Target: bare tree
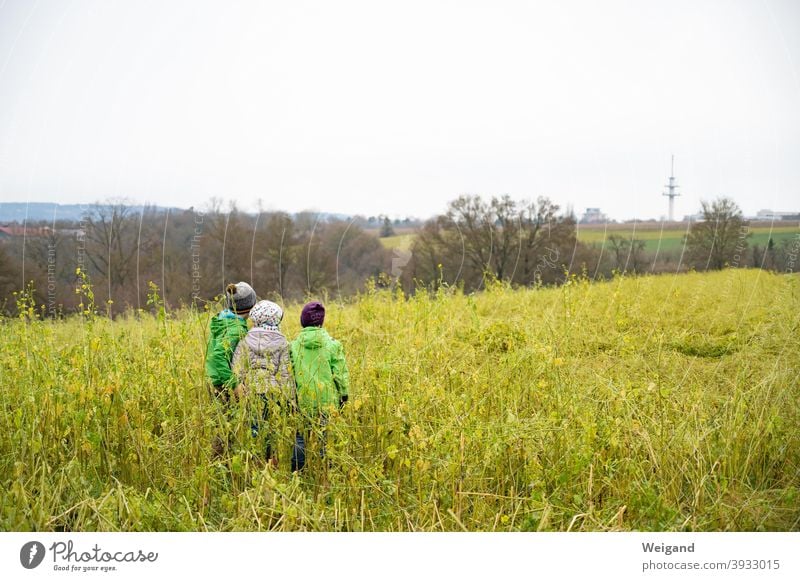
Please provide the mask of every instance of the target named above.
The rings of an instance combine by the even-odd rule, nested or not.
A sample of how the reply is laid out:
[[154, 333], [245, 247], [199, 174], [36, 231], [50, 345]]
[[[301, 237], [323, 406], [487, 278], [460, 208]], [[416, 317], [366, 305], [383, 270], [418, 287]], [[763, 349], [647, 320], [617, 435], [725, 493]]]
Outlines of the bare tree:
[[728, 266], [738, 266], [743, 264], [748, 239], [750, 235], [748, 222], [743, 219], [741, 211], [737, 204], [729, 198], [722, 197], [710, 202], [702, 201], [703, 220], [693, 224], [686, 240], [686, 248], [689, 261], [697, 268], [718, 270]]
[[95, 205], [87, 212], [84, 218], [85, 227], [86, 255], [96, 274], [107, 281], [110, 299], [114, 291], [131, 285], [135, 283], [137, 266], [136, 253], [149, 251], [150, 243], [143, 249], [139, 235], [139, 221], [137, 215], [122, 201], [114, 201], [108, 204]]
[[535, 202], [518, 202], [505, 195], [500, 197], [494, 197], [487, 203], [477, 196], [463, 196], [452, 202], [447, 213], [428, 222], [419, 233], [413, 247], [415, 273], [428, 281], [435, 281], [439, 276], [454, 275], [461, 278], [468, 289], [478, 288], [486, 276], [518, 284], [532, 284], [540, 280], [552, 282], [562, 275], [576, 244], [574, 218], [558, 215], [558, 206], [543, 197]]
[[643, 260], [643, 256], [646, 243], [644, 240], [629, 238], [616, 234], [611, 234], [607, 240], [615, 260], [615, 264], [617, 269], [623, 272], [629, 271], [640, 272]]
[[5, 301], [10, 300], [13, 292], [22, 288], [22, 277], [20, 267], [8, 255], [4, 248], [0, 245], [0, 309], [10, 311], [10, 305], [4, 304]]
[[556, 282], [563, 274], [563, 268], [572, 262], [571, 258], [578, 244], [576, 238], [575, 219], [571, 212], [562, 216], [558, 215], [560, 207], [547, 198], [539, 197], [536, 202], [527, 202], [522, 212], [522, 230], [523, 250], [522, 254], [523, 266], [520, 279], [515, 279], [525, 285], [540, 282]]
[[218, 200], [212, 199], [210, 212], [206, 213], [205, 222], [207, 235], [203, 238], [202, 249], [204, 262], [207, 266], [207, 274], [204, 278], [204, 290], [211, 297], [221, 293], [229, 281], [249, 280], [252, 271], [250, 262], [252, 255], [254, 228], [252, 219], [238, 210], [235, 203], [230, 203], [227, 213], [222, 210]]
[[289, 270], [296, 257], [296, 234], [292, 218], [284, 212], [276, 212], [259, 215], [251, 250], [252, 282], [266, 296], [285, 296], [290, 290], [288, 279]]
[[328, 225], [323, 235], [323, 246], [329, 250], [329, 254], [334, 255], [335, 277], [335, 286], [337, 294], [342, 295], [351, 294], [359, 289], [367, 278], [373, 277], [377, 279], [381, 273], [389, 270], [390, 260], [390, 252], [384, 248], [377, 237], [364, 232], [362, 228], [353, 222], [335, 221]]

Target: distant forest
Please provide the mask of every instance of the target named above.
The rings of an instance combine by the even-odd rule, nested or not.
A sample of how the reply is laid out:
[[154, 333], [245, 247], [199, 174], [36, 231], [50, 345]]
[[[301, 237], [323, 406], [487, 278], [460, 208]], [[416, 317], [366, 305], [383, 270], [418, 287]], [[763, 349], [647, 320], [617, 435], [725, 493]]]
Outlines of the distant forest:
[[[269, 212], [249, 214], [215, 200], [204, 211], [160, 208], [113, 202], [85, 206], [77, 219], [7, 221], [0, 228], [0, 311], [15, 313], [20, 291], [26, 289], [44, 316], [59, 316], [77, 311], [81, 301], [79, 268], [91, 282], [98, 311], [116, 313], [129, 309], [151, 309], [147, 296], [155, 289], [169, 308], [190, 305], [201, 307], [218, 297], [228, 282], [249, 281], [261, 297], [284, 301], [309, 297], [345, 298], [364, 290], [369, 280], [373, 286], [398, 287], [408, 294], [449, 284], [469, 292], [482, 289], [492, 280], [522, 286], [559, 284], [572, 274], [605, 279], [617, 272], [674, 272], [679, 270], [759, 266], [779, 270], [793, 269], [798, 243], [748, 248], [746, 225], [734, 204], [704, 207], [706, 225], [693, 227], [685, 249], [665, 250], [653, 258], [640, 240], [611, 235], [602, 247], [577, 240], [575, 218], [546, 198], [523, 202], [506, 196], [493, 197], [462, 196], [448, 204], [448, 211], [423, 223], [380, 216], [345, 218], [329, 214]], [[400, 247], [380, 242], [400, 233], [409, 238], [408, 244]]]

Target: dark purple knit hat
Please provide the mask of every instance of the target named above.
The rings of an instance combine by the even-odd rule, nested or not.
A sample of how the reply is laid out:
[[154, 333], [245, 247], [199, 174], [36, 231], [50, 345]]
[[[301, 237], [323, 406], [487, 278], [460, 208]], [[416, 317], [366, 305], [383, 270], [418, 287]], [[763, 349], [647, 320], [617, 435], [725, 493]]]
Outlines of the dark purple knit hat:
[[301, 326], [304, 327], [315, 326], [320, 327], [323, 325], [325, 314], [325, 308], [320, 302], [310, 302], [303, 307], [300, 318]]

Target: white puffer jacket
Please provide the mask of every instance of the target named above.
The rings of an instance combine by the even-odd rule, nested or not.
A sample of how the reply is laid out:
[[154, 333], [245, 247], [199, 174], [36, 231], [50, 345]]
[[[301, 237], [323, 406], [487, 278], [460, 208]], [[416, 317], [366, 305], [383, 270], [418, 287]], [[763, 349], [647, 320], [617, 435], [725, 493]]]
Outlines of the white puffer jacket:
[[290, 363], [289, 346], [287, 339], [278, 331], [257, 327], [253, 327], [238, 344], [232, 359], [232, 368], [246, 388], [256, 393], [279, 395], [289, 401], [296, 401], [296, 389], [294, 379], [289, 368]]

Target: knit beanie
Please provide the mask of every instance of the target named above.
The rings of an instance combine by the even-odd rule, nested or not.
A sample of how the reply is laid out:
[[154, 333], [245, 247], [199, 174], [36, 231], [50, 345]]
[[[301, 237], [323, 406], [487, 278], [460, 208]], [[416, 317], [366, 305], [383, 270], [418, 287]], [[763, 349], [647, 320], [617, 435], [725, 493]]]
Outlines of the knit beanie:
[[315, 326], [320, 327], [323, 325], [325, 314], [325, 308], [320, 302], [310, 302], [303, 307], [300, 318], [301, 326], [304, 327]]
[[228, 308], [238, 313], [251, 309], [256, 302], [256, 294], [253, 288], [248, 283], [242, 282], [234, 284], [229, 284], [226, 289], [226, 297]]
[[281, 306], [271, 301], [263, 300], [256, 303], [249, 315], [255, 326], [273, 330], [278, 330], [281, 321], [283, 317], [283, 312]]

